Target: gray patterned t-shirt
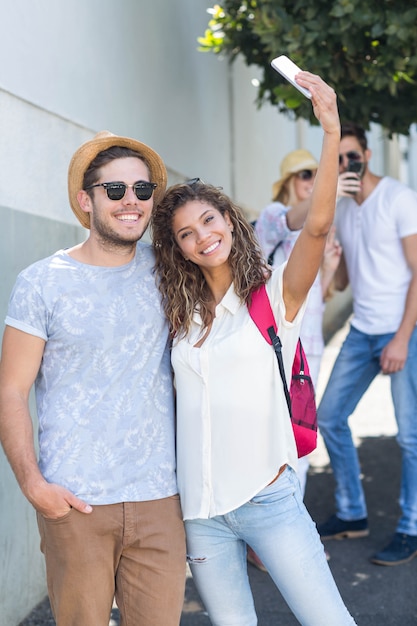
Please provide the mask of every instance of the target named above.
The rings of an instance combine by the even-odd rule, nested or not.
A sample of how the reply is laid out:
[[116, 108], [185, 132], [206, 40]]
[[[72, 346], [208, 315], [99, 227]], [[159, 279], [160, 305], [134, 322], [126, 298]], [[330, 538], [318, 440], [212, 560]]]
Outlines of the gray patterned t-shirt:
[[89, 503], [99, 505], [120, 502], [160, 499], [177, 493], [175, 470], [173, 395], [167, 324], [163, 315], [152, 269], [154, 260], [150, 246], [139, 242], [135, 258], [129, 264], [119, 267], [98, 267], [77, 262], [63, 250], [32, 265], [19, 274], [10, 300], [6, 324], [46, 340], [42, 364], [35, 383], [39, 428], [39, 469], [47, 480], [64, 486]]

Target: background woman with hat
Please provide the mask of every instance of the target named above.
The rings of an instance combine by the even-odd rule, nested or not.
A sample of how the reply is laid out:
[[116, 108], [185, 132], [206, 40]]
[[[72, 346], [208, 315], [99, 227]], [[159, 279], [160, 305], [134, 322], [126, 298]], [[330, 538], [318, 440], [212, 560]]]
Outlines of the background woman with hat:
[[[266, 258], [270, 258], [270, 263], [275, 267], [284, 262], [288, 258], [301, 231], [311, 202], [311, 196], [318, 165], [312, 154], [306, 150], [300, 149], [287, 153], [280, 165], [281, 178], [272, 185], [273, 202], [262, 211], [256, 223], [255, 229], [257, 237]], [[334, 228], [329, 235], [320, 271], [310, 291], [308, 303], [301, 330], [301, 337], [308, 360], [313, 383], [317, 385], [320, 362], [324, 347], [322, 327], [325, 300], [330, 294], [330, 286], [341, 257], [341, 248], [334, 236]], [[309, 460], [304, 456], [299, 462], [298, 473], [303, 493], [304, 493]]]
[[[311, 196], [318, 165], [317, 161], [308, 150], [298, 149], [287, 154], [282, 161], [280, 167], [281, 178], [272, 185], [272, 202], [261, 213], [255, 225], [255, 231], [265, 257], [272, 266], [276, 267], [287, 260], [301, 231], [311, 203]], [[310, 372], [315, 387], [316, 387], [324, 344], [322, 326], [325, 300], [330, 294], [330, 285], [340, 260], [341, 249], [334, 237], [334, 227], [330, 232], [320, 271], [311, 288], [300, 335], [309, 364]], [[297, 473], [303, 495], [305, 491], [309, 463], [307, 455], [299, 459]], [[262, 571], [267, 571], [262, 562], [254, 551], [248, 547], [247, 560]]]

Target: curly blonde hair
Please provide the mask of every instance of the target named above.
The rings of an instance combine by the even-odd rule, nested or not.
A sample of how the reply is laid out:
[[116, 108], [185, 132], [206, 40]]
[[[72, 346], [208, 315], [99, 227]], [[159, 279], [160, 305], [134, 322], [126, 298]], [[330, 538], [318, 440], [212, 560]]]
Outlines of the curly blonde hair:
[[271, 271], [264, 259], [251, 225], [240, 210], [220, 189], [197, 180], [192, 183], [177, 184], [168, 189], [162, 202], [154, 209], [151, 220], [151, 230], [156, 259], [155, 268], [159, 290], [162, 294], [164, 311], [168, 319], [173, 335], [184, 336], [189, 332], [194, 312], [199, 311], [205, 329], [212, 321], [212, 295], [205, 278], [199, 267], [191, 261], [185, 260], [175, 239], [172, 226], [172, 222], [175, 211], [189, 202], [197, 200], [209, 204], [224, 216], [227, 212], [233, 226], [233, 240], [229, 260], [234, 288], [242, 303], [250, 302], [250, 294], [269, 278]]
[[273, 200], [275, 202], [280, 202], [286, 206], [292, 206], [300, 201], [296, 193], [295, 188], [295, 180], [298, 172], [290, 174], [283, 184], [279, 192]]

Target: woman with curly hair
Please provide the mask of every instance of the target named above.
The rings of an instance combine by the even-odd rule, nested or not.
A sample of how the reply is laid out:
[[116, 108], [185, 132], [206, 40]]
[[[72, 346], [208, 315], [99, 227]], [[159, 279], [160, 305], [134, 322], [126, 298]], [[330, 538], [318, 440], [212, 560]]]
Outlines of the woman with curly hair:
[[273, 271], [265, 263], [251, 226], [234, 203], [220, 190], [197, 179], [173, 186], [153, 214], [152, 223], [158, 283], [173, 336], [172, 361], [177, 392], [177, 474], [187, 537], [188, 559], [196, 585], [213, 625], [222, 626], [256, 626], [257, 619], [247, 573], [246, 543], [256, 551], [299, 622], [305, 626], [342, 625], [355, 624], [341, 598], [328, 566], [319, 535], [304, 505], [296, 473], [297, 457], [295, 442], [275, 353], [259, 332], [248, 311], [252, 293], [265, 283], [278, 327], [286, 373], [289, 379], [307, 295], [318, 271], [334, 213], [338, 172], [340, 126], [335, 93], [319, 77], [302, 71], [297, 78], [300, 85], [310, 90], [315, 114], [324, 131], [322, 154], [312, 195], [311, 207], [302, 230], [287, 263]]

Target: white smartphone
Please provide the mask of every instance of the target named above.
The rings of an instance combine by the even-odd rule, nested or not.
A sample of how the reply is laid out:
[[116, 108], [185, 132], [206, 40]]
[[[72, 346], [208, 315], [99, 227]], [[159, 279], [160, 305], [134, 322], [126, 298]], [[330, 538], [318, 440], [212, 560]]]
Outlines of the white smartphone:
[[294, 78], [297, 73], [301, 71], [299, 67], [285, 55], [282, 55], [273, 59], [271, 62], [272, 67], [291, 83], [295, 87], [299, 90], [302, 94], [311, 99], [311, 94], [309, 90], [304, 88], [300, 86], [296, 83]]

